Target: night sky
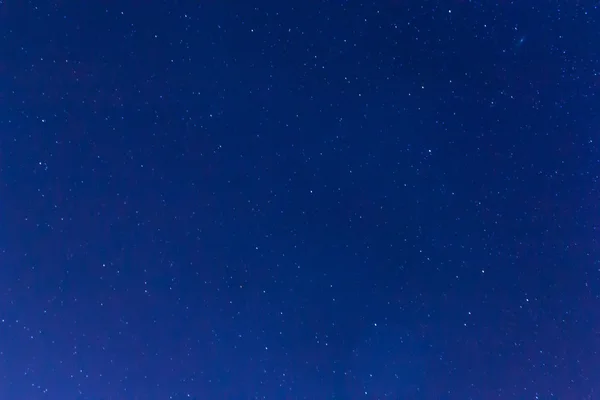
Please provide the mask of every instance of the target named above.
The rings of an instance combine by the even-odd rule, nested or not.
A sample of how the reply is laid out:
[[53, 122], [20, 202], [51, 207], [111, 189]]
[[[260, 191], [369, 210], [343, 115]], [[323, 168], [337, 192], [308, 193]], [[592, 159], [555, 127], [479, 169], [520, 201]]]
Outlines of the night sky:
[[10, 400], [258, 399], [363, 400], [595, 399], [600, 393], [600, 4], [596, 1], [425, 0], [217, 1], [34, 1], [0, 0], [0, 398]]

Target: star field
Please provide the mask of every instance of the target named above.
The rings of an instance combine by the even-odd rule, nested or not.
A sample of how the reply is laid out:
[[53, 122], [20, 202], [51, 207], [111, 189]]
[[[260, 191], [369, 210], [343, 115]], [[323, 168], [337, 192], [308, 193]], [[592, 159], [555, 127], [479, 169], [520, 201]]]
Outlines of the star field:
[[363, 399], [594, 399], [600, 395], [600, 97], [600, 3], [591, 1], [402, 1], [398, 0], [286, 2], [264, 1], [47, 2], [0, 0], [0, 398], [9, 400], [208, 399], [346, 400]]

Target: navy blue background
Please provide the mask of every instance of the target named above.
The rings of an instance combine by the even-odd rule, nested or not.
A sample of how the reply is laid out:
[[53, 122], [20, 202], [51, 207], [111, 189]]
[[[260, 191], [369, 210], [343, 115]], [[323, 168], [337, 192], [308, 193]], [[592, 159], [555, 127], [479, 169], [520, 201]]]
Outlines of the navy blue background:
[[600, 11], [595, 2], [357, 1], [274, 2], [208, 1], [45, 2], [4, 0], [0, 5], [0, 398], [16, 399], [591, 399], [600, 389], [599, 137], [600, 117]]

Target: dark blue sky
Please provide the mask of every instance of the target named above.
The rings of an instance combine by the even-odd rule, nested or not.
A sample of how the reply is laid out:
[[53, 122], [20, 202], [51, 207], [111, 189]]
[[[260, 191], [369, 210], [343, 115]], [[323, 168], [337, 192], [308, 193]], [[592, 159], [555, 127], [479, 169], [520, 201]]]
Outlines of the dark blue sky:
[[278, 2], [206, 1], [3, 1], [0, 7], [0, 398], [9, 400], [208, 399], [344, 400], [365, 399], [591, 399], [600, 394], [600, 181], [600, 10], [594, 1], [403, 1], [399, 0]]

